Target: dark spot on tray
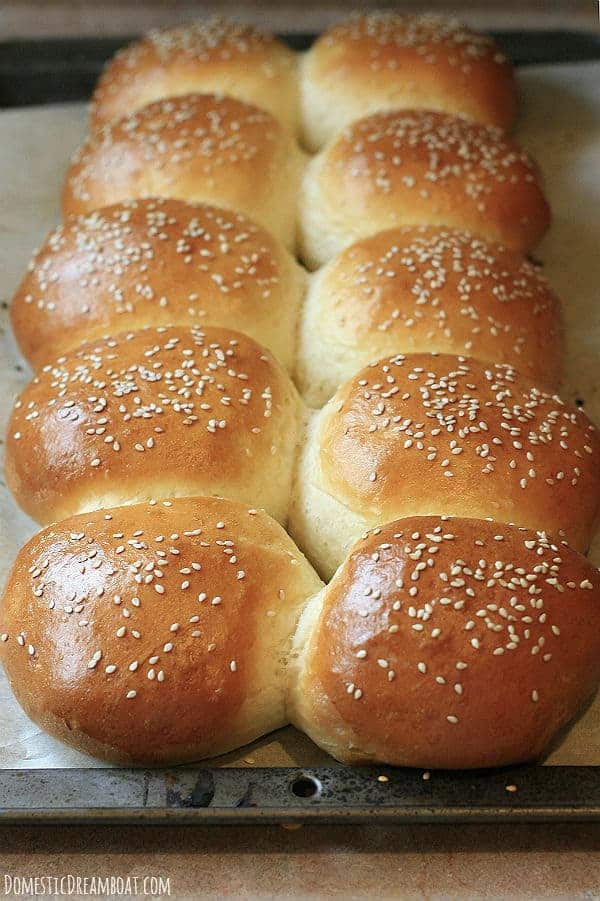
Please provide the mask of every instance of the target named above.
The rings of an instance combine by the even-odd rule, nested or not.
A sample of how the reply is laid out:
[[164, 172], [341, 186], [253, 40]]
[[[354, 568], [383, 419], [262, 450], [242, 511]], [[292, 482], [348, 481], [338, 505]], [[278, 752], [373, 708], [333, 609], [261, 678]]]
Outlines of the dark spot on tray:
[[242, 808], [257, 807], [256, 802], [252, 800], [252, 792], [253, 788], [252, 783], [249, 783], [244, 793], [239, 800], [235, 803], [236, 808]]
[[211, 773], [204, 771], [196, 780], [190, 792], [186, 792], [186, 788], [181, 786], [169, 788], [167, 792], [167, 806], [181, 808], [204, 808], [209, 806], [213, 802], [215, 791], [214, 779]]

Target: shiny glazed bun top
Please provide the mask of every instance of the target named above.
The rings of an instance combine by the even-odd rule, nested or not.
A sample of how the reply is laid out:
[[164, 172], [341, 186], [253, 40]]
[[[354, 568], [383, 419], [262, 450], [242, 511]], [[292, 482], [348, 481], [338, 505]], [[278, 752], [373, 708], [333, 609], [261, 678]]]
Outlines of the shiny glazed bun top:
[[600, 574], [583, 556], [545, 534], [480, 520], [443, 517], [413, 517], [386, 524], [360, 539], [330, 585], [305, 609], [295, 641], [297, 660], [290, 682], [293, 721], [336, 758], [349, 763], [379, 762], [407, 766], [453, 768], [497, 766], [536, 759], [597, 687], [600, 676]]
[[284, 530], [265, 514], [233, 502], [214, 498], [185, 498], [96, 511], [71, 518], [38, 533], [20, 552], [9, 579], [0, 612], [0, 655], [13, 689], [28, 715], [43, 728], [76, 748], [113, 760], [138, 763], [173, 763], [223, 753], [286, 723], [284, 699], [286, 655], [302, 603], [322, 585]]
[[223, 93], [266, 109], [291, 131], [297, 129], [297, 91], [296, 54], [273, 36], [251, 26], [213, 17], [206, 20], [150, 32], [140, 40], [119, 51], [108, 64], [94, 92], [91, 117], [92, 127], [97, 128], [117, 118], [158, 99], [195, 92], [212, 92]]
[[550, 211], [542, 190], [539, 171], [533, 160], [500, 129], [442, 113], [423, 110], [379, 112], [348, 125], [311, 162], [305, 174], [301, 206], [303, 255], [309, 266], [320, 265], [352, 241], [398, 225], [433, 225], [459, 228], [525, 253], [542, 238], [549, 225]]
[[492, 520], [543, 530], [567, 540], [577, 550], [586, 551], [600, 519], [600, 433], [584, 412], [503, 364], [490, 364], [454, 355], [416, 354], [383, 359], [366, 367], [344, 384], [314, 420], [300, 458], [290, 517], [291, 534], [324, 576], [329, 578], [347, 554], [353, 542], [367, 529], [400, 517], [433, 513]]
[[472, 359], [447, 355], [417, 354], [382, 360], [362, 370], [340, 390], [326, 410], [321, 436], [321, 461], [323, 484], [352, 509], [363, 509], [378, 516], [392, 517], [399, 505], [442, 510], [463, 515], [487, 516], [526, 526], [536, 525], [551, 532], [562, 532], [574, 547], [585, 550], [600, 512], [600, 435], [583, 411], [563, 402], [558, 396], [541, 389], [508, 365], [488, 365]]
[[356, 242], [332, 260], [312, 280], [304, 312], [297, 368], [301, 390], [312, 405], [322, 405], [343, 381], [351, 377], [361, 365], [394, 352], [410, 353], [427, 351], [466, 354], [486, 361], [508, 363], [544, 385], [559, 386], [563, 359], [561, 304], [539, 267], [504, 246], [456, 229], [421, 226], [406, 226], [384, 231]]
[[159, 196], [214, 203], [249, 215], [292, 248], [295, 238], [296, 196], [303, 163], [302, 156], [294, 141], [271, 114], [250, 104], [217, 94], [189, 94], [154, 102], [107, 125], [87, 140], [75, 154], [68, 170], [63, 191], [63, 212], [80, 214], [127, 199], [152, 196]]
[[175, 199], [151, 198], [125, 201], [67, 221], [51, 231], [29, 265], [29, 269], [15, 295], [11, 307], [12, 326], [24, 356], [36, 366], [84, 342], [112, 333], [150, 325], [220, 325], [244, 332], [264, 344], [289, 368], [293, 360], [297, 314], [304, 283], [303, 273], [286, 250], [267, 231], [242, 214], [204, 204], [189, 204]]
[[463, 115], [477, 121], [506, 128], [512, 127], [517, 108], [517, 96], [512, 66], [490, 37], [472, 32], [456, 20], [430, 15], [402, 15], [389, 10], [365, 15], [357, 14], [326, 31], [310, 49], [304, 62], [302, 85], [303, 111], [306, 142], [313, 149], [317, 149], [349, 122], [376, 110], [411, 108], [422, 108]]
[[281, 521], [286, 518], [294, 453], [301, 424], [301, 402], [287, 374], [268, 351], [243, 334], [223, 329], [170, 327], [144, 329], [90, 342], [42, 367], [17, 400], [9, 423], [6, 458], [7, 481], [21, 507], [43, 524], [79, 512], [159, 497], [202, 495], [220, 495], [264, 508]]

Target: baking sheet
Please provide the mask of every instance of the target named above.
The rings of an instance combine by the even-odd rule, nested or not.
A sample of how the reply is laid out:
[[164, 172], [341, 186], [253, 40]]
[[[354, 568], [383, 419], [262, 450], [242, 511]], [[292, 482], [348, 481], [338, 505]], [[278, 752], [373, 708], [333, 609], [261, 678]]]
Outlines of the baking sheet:
[[[588, 414], [600, 424], [600, 91], [600, 62], [536, 67], [518, 70], [523, 96], [522, 118], [516, 135], [540, 162], [554, 214], [553, 228], [535, 254], [564, 303], [568, 345], [567, 373], [562, 394], [572, 400], [584, 400]], [[0, 112], [0, 337], [0, 434], [4, 434], [12, 399], [29, 378], [28, 366], [19, 358], [9, 331], [6, 306], [36, 245], [59, 219], [59, 194], [67, 158], [85, 134], [87, 110], [83, 103]], [[27, 720], [14, 700], [0, 668], [0, 768], [38, 768], [102, 766], [98, 761], [60, 745]], [[330, 758], [290, 727], [213, 762], [220, 766], [312, 766], [332, 764]], [[600, 765], [600, 695], [548, 757], [547, 764]], [[18, 511], [2, 482], [0, 486], [0, 581], [2, 585], [19, 546], [35, 531], [34, 523]], [[600, 535], [589, 553], [596, 566], [600, 566]]]

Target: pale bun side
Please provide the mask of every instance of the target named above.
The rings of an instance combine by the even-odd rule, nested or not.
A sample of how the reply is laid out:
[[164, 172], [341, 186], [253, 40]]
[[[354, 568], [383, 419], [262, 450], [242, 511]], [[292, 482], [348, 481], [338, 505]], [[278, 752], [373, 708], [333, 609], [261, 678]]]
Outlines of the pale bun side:
[[345, 764], [377, 763], [426, 768], [476, 768], [508, 765], [537, 760], [596, 690], [600, 679], [600, 574], [584, 557], [545, 533], [480, 520], [433, 516], [401, 519], [379, 527], [358, 541], [330, 584], [306, 606], [296, 633], [289, 676], [288, 707], [291, 720], [321, 747]]
[[357, 538], [373, 524], [371, 519], [360, 510], [352, 509], [338, 499], [334, 493], [323, 490], [319, 455], [321, 444], [320, 434], [326, 425], [327, 406], [320, 411], [309, 411], [296, 462], [288, 518], [287, 528], [294, 541], [300, 546], [325, 582], [330, 579]]
[[302, 64], [301, 93], [305, 145], [316, 151], [337, 132], [352, 121], [376, 111], [412, 108], [430, 109], [453, 114], [460, 114], [476, 121], [509, 129], [513, 124], [517, 109], [517, 92], [512, 66], [490, 37], [473, 32], [455, 20], [432, 15], [403, 15], [390, 10], [363, 15], [357, 14], [331, 28], [320, 36], [305, 56]]
[[371, 361], [393, 353], [438, 352], [464, 354], [489, 362], [509, 363], [538, 382], [556, 389], [560, 383], [564, 353], [561, 305], [539, 266], [501, 245], [455, 229], [423, 226], [406, 226], [384, 231], [354, 243], [312, 276], [301, 319], [296, 376], [298, 384], [309, 406], [322, 406], [343, 382]]
[[0, 610], [0, 658], [17, 698], [30, 718], [49, 733], [77, 749], [113, 762], [163, 766], [222, 754], [286, 724], [285, 691], [289, 644], [302, 606], [323, 584], [283, 529], [266, 514], [221, 498], [182, 498], [92, 512], [74, 517], [41, 531], [21, 550], [10, 575]]
[[126, 199], [161, 196], [197, 202], [212, 203], [249, 215], [291, 249], [295, 246], [297, 193], [305, 158], [291, 136], [271, 114], [252, 105], [222, 95], [193, 93], [154, 102], [105, 126], [82, 145], [72, 158], [63, 188], [62, 205], [64, 215], [85, 213]]
[[276, 238], [243, 214], [205, 204], [191, 204], [175, 199], [149, 198], [124, 201], [79, 217], [71, 217], [50, 232], [32, 260], [11, 304], [12, 327], [22, 352], [34, 367], [85, 342], [113, 333], [148, 326], [191, 325], [233, 327], [265, 345], [290, 370], [294, 356], [298, 312], [304, 291], [305, 273]]
[[20, 506], [42, 525], [84, 511], [172, 496], [219, 495], [264, 508], [280, 522], [286, 522], [295, 454], [301, 428], [303, 405], [287, 373], [265, 348], [238, 332], [215, 328], [164, 327], [144, 329], [90, 342], [44, 366], [17, 399], [9, 424], [6, 451], [6, 481]]
[[389, 228], [405, 225], [446, 226], [468, 231], [524, 253], [530, 251], [549, 229], [550, 211], [542, 189], [540, 173], [534, 161], [500, 129], [442, 113], [419, 109], [376, 113], [352, 123], [334, 137], [310, 163], [305, 172], [300, 203], [300, 253], [309, 268], [317, 268], [353, 241]]
[[267, 110], [293, 134], [298, 128], [297, 54], [272, 35], [248, 25], [242, 25], [216, 16], [201, 21], [150, 32], [139, 40], [119, 51], [107, 65], [95, 89], [92, 100], [91, 123], [93, 129], [97, 129], [111, 121], [159, 99], [196, 92], [225, 94]]
[[584, 412], [504, 364], [486, 364], [470, 358], [450, 355], [416, 354], [385, 358], [366, 367], [345, 383], [317, 416], [299, 457], [290, 515], [290, 531], [323, 576], [329, 578], [349, 550], [351, 543], [366, 529], [402, 516], [441, 514], [494, 520], [547, 531], [567, 540], [576, 550], [587, 551], [600, 519], [600, 433]]

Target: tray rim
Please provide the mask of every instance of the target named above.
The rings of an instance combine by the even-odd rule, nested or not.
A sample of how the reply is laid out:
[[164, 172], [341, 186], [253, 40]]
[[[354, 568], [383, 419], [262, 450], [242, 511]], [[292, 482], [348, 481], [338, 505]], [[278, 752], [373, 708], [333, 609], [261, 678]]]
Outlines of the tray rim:
[[[166, 770], [106, 769], [0, 770], [0, 826], [58, 824], [215, 825], [396, 824], [411, 825], [426, 824], [600, 822], [600, 767], [528, 766], [476, 771], [432, 771], [428, 780], [423, 780], [423, 771], [384, 767], [345, 768], [338, 764], [330, 767], [173, 768]], [[68, 805], [59, 794], [85, 782], [86, 797], [81, 803]], [[297, 796], [292, 786], [308, 781], [316, 785], [314, 797]], [[15, 803], [7, 803], [7, 795], [14, 794], [16, 785], [25, 790]]]

